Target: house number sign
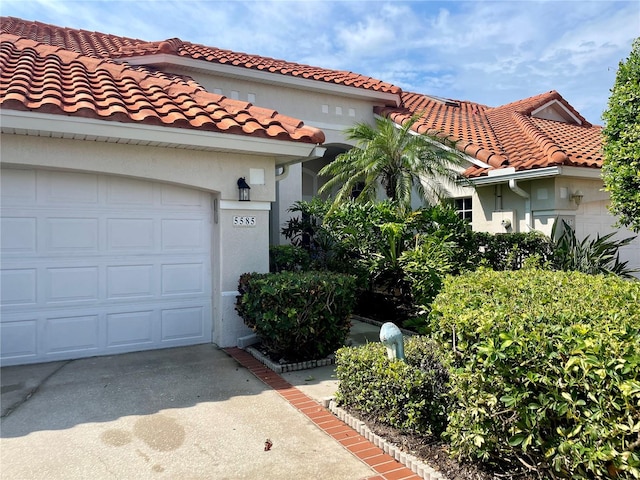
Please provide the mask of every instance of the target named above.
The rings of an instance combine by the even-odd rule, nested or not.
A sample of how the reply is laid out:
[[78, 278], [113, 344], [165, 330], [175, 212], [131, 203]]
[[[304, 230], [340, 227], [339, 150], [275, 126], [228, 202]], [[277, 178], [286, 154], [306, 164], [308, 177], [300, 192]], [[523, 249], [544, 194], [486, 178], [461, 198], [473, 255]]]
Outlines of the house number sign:
[[233, 226], [255, 227], [256, 225], [256, 217], [254, 216], [233, 216]]

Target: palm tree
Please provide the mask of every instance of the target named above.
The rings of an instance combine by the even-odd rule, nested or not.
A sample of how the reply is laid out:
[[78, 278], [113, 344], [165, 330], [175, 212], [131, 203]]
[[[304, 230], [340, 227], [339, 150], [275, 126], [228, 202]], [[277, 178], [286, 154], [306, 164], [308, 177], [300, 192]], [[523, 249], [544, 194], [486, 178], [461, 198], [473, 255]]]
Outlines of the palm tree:
[[465, 179], [455, 169], [461, 165], [462, 160], [460, 156], [445, 149], [442, 140], [435, 137], [417, 134], [410, 129], [421, 117], [417, 113], [401, 126], [387, 118], [377, 118], [375, 127], [363, 122], [356, 124], [345, 131], [347, 138], [356, 142], [355, 147], [348, 151], [337, 156], [332, 162], [321, 169], [320, 175], [332, 177], [320, 188], [319, 193], [330, 192], [338, 188], [334, 201], [334, 206], [351, 198], [355, 187], [364, 185], [356, 200], [364, 202], [376, 199], [378, 187], [382, 186], [388, 198], [397, 203], [400, 210], [405, 212], [411, 209], [411, 195], [414, 188], [421, 197], [431, 203], [444, 197], [450, 187]]

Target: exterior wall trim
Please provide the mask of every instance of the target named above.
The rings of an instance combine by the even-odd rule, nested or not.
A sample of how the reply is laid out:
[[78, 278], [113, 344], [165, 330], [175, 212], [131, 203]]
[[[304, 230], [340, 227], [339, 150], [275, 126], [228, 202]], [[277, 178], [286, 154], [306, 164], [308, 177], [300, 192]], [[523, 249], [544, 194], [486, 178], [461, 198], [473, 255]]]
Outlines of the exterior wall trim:
[[266, 139], [241, 135], [164, 127], [107, 121], [60, 115], [2, 109], [2, 131], [7, 133], [43, 136], [62, 135], [66, 138], [97, 141], [110, 143], [117, 139], [117, 143], [140, 144], [169, 148], [178, 148], [272, 155], [283, 157], [306, 157], [314, 152], [315, 144]]
[[515, 172], [511, 170], [508, 171], [503, 174], [495, 174], [491, 176], [475, 178], [471, 178], [469, 181], [477, 186], [483, 186], [508, 183], [511, 180], [524, 180], [537, 179], [557, 176], [562, 174], [562, 167], [555, 166], [551, 167]]

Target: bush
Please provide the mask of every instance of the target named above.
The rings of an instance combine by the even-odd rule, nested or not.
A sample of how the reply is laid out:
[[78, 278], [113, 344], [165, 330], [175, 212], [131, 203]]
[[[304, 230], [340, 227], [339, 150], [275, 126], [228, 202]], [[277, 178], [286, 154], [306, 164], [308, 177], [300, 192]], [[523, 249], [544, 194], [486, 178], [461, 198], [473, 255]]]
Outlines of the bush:
[[350, 316], [355, 300], [355, 280], [350, 276], [326, 272], [287, 272], [263, 274], [251, 273], [243, 274], [239, 279], [239, 295], [236, 304], [236, 309], [246, 324], [255, 331], [270, 354], [293, 361], [318, 359], [326, 357], [344, 344], [348, 336], [350, 328]]
[[414, 304], [427, 308], [439, 292], [442, 286], [443, 278], [455, 268], [456, 261], [455, 256], [457, 251], [453, 242], [432, 235], [421, 238], [420, 244], [413, 249], [403, 252], [399, 260], [405, 278], [411, 286], [411, 292]]
[[605, 188], [610, 194], [610, 211], [619, 218], [620, 224], [628, 227], [635, 232], [640, 232], [640, 164], [640, 82], [640, 37], [634, 40], [629, 57], [619, 65], [615, 80], [608, 103], [608, 107], [603, 114], [605, 125], [603, 132], [603, 147], [604, 155], [602, 173]]
[[[588, 236], [581, 241], [577, 239], [575, 232], [567, 223], [563, 221], [561, 234], [555, 242], [553, 258], [553, 264], [556, 269], [567, 271], [578, 271], [590, 274], [614, 274], [626, 278], [634, 278], [633, 274], [638, 271], [627, 266], [628, 261], [620, 262], [619, 257], [619, 249], [627, 245], [636, 238], [630, 237], [620, 240], [612, 239], [614, 232], [592, 239]], [[555, 234], [558, 224], [554, 223], [552, 236], [556, 236]]]
[[542, 263], [548, 262], [552, 258], [553, 243], [549, 238], [537, 231], [523, 233], [510, 233], [494, 234], [483, 232], [474, 232], [477, 248], [483, 250], [481, 257], [484, 264], [495, 270], [517, 270], [523, 267], [528, 258], [537, 258]]
[[557, 272], [528, 269], [511, 272], [482, 270], [446, 280], [443, 289], [432, 305], [430, 326], [433, 336], [449, 346], [449, 354], [453, 367], [451, 374], [452, 407], [446, 434], [454, 453], [465, 459], [477, 458], [496, 463], [511, 461], [528, 465], [549, 476], [579, 479], [610, 477], [637, 478], [640, 474], [640, 302], [640, 282], [629, 282], [614, 276], [594, 276], [576, 272]]
[[379, 343], [370, 343], [364, 346], [342, 348], [336, 352], [336, 371], [339, 381], [339, 388], [336, 397], [339, 402], [357, 411], [362, 412], [403, 431], [438, 436], [446, 426], [447, 405], [446, 386], [449, 377], [446, 370], [439, 362], [440, 355], [435, 345], [424, 337], [410, 337], [405, 339], [405, 350], [406, 362], [388, 360], [384, 346]]
[[301, 247], [292, 245], [273, 245], [269, 247], [270, 272], [275, 273], [283, 271], [303, 271], [308, 269], [310, 265], [310, 257], [308, 251]]

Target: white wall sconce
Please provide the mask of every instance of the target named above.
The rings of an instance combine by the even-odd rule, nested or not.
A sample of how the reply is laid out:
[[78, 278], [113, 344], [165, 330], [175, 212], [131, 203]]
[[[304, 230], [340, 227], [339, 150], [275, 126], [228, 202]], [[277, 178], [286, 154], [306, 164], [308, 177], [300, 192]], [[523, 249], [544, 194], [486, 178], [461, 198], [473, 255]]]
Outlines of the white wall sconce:
[[250, 191], [251, 187], [247, 184], [245, 177], [240, 177], [237, 182], [238, 189], [239, 193], [239, 201], [250, 201]]
[[571, 196], [571, 200], [573, 200], [577, 207], [578, 206], [581, 204], [581, 203], [583, 199], [584, 195], [581, 190], [576, 190]]

